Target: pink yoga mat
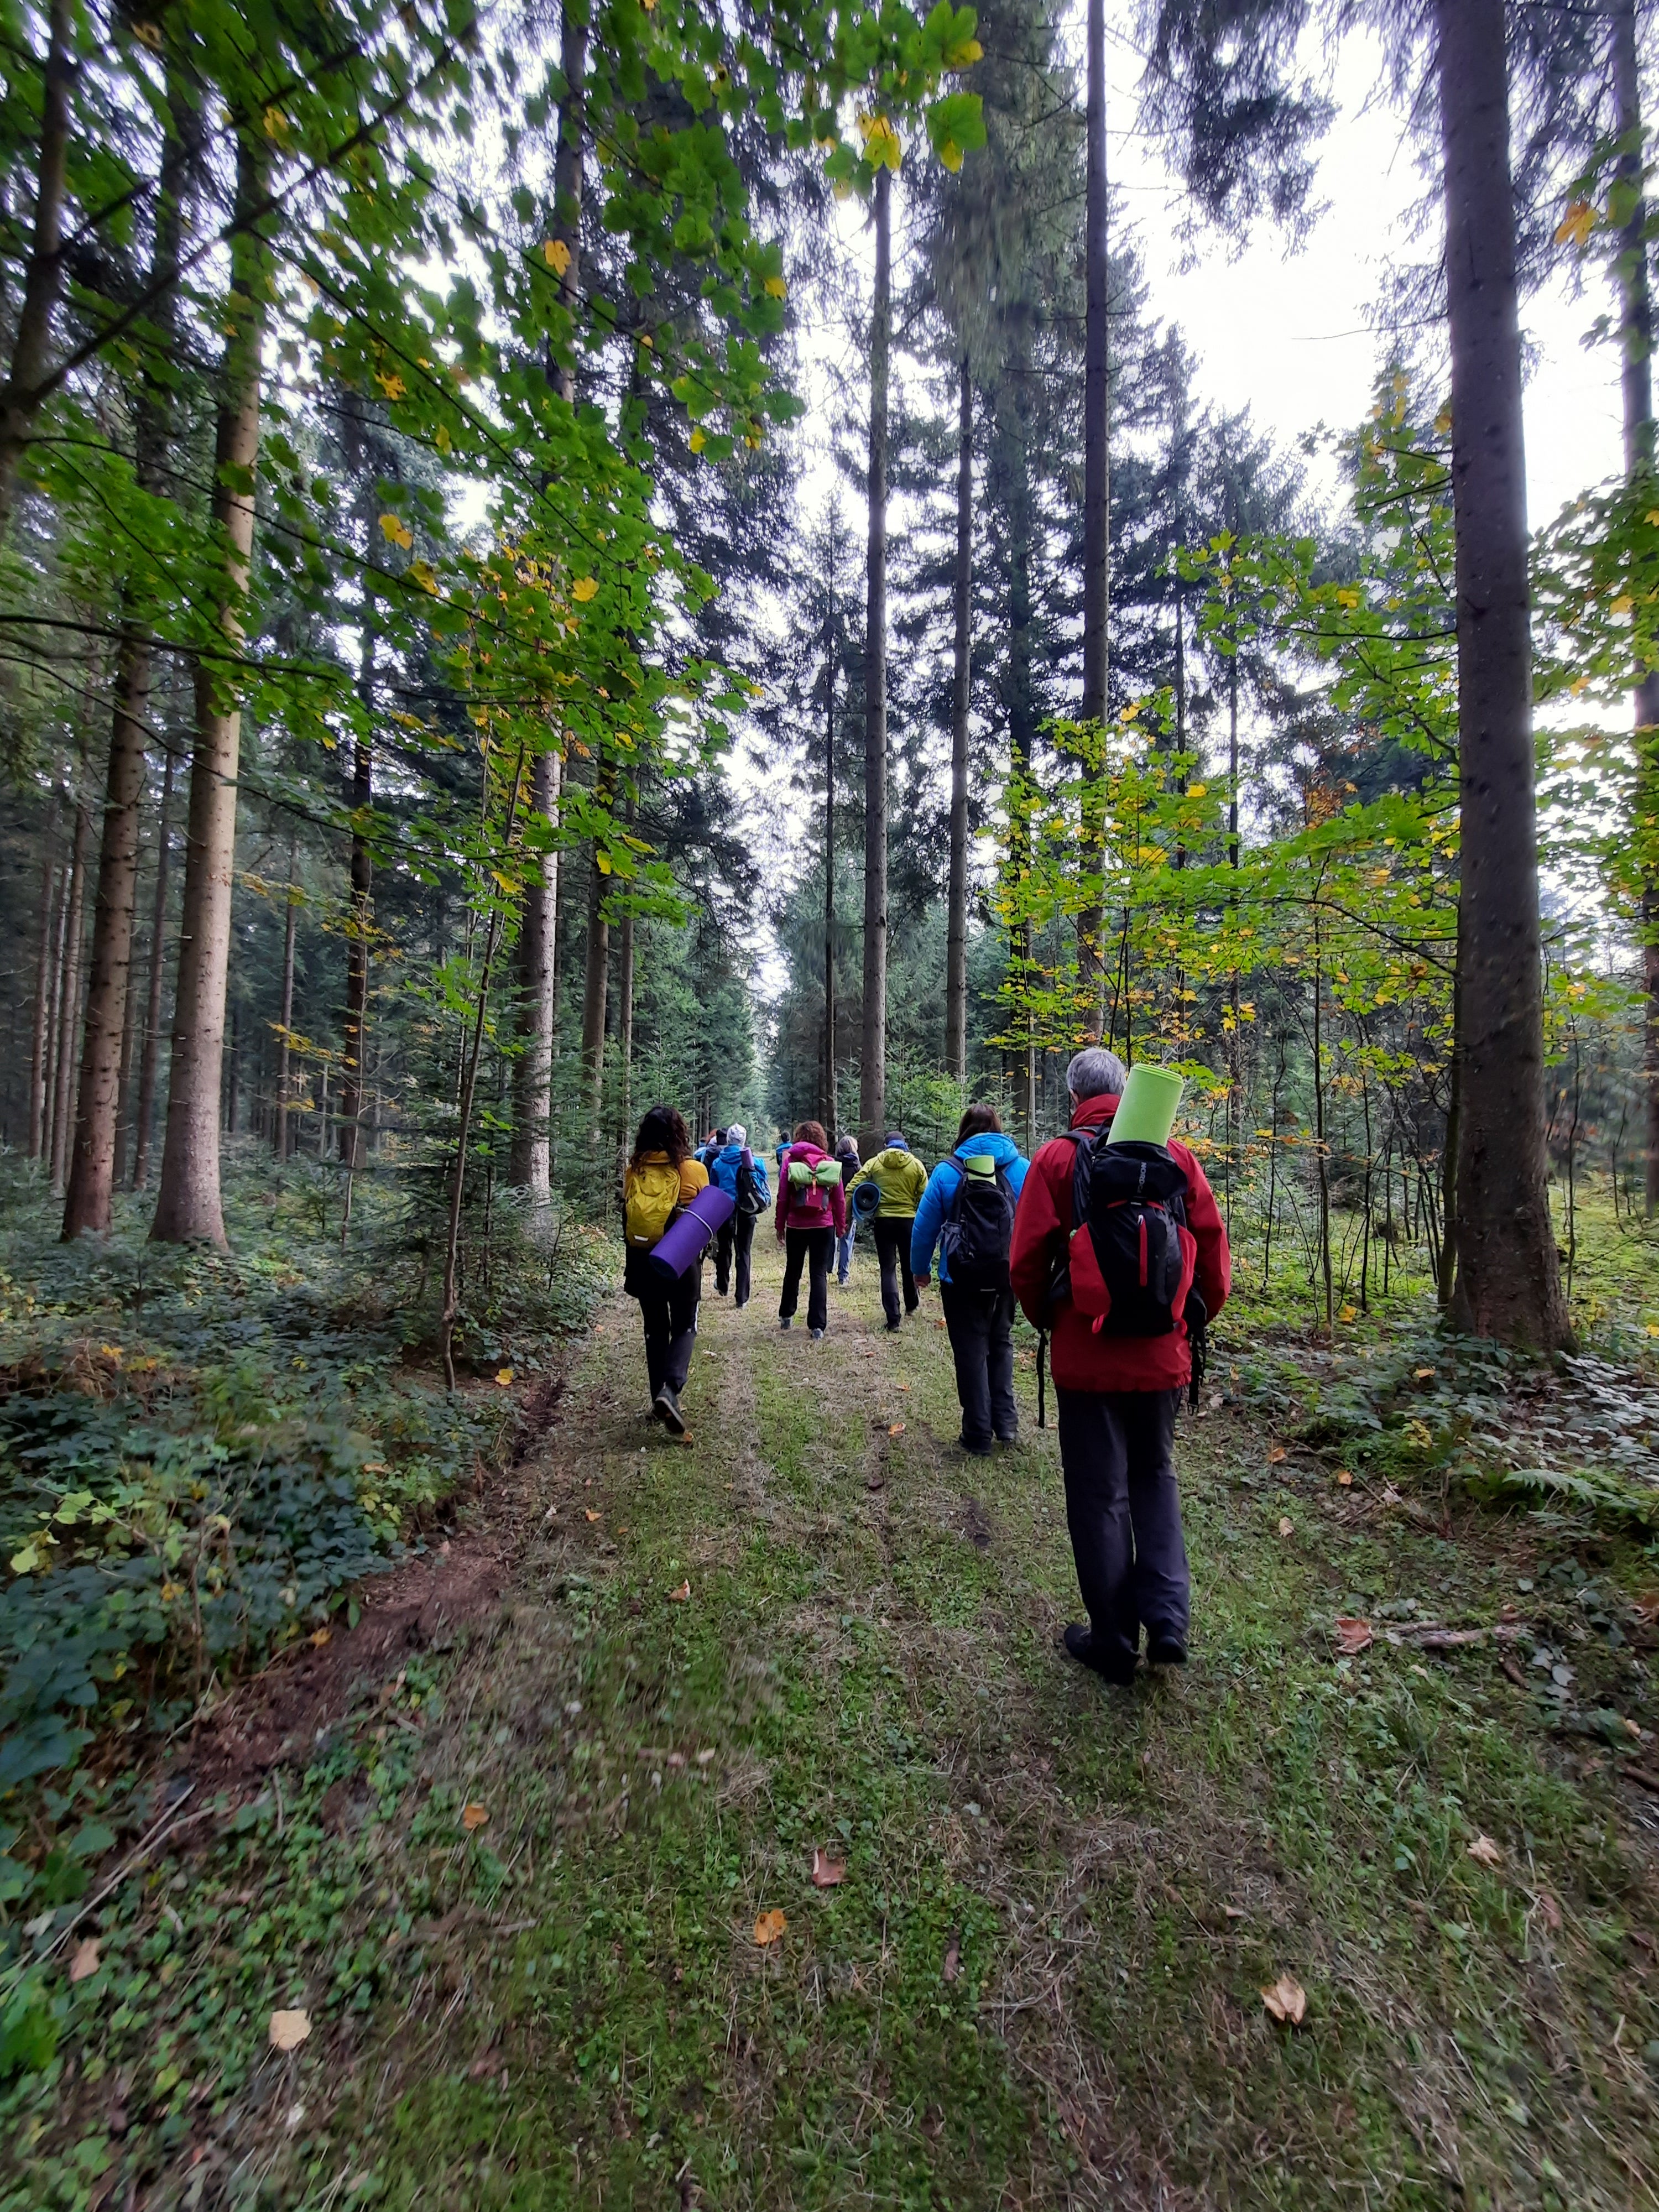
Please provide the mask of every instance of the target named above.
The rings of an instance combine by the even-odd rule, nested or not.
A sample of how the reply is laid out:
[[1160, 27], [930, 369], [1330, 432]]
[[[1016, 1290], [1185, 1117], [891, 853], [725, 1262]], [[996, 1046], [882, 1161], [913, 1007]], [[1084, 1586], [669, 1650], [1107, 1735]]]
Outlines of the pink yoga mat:
[[667, 1279], [676, 1279], [700, 1259], [717, 1231], [735, 1211], [735, 1198], [717, 1185], [710, 1184], [697, 1194], [677, 1220], [673, 1222], [649, 1255], [650, 1266]]

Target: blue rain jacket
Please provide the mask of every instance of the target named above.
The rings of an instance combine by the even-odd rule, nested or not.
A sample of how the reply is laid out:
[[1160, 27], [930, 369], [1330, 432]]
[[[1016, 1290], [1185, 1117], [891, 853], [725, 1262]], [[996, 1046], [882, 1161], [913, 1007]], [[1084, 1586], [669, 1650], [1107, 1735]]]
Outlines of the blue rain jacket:
[[[957, 1162], [969, 1158], [990, 1158], [1006, 1171], [1011, 1189], [1017, 1201], [1030, 1164], [1012, 1139], [1002, 1133], [971, 1136], [932, 1171], [915, 1219], [910, 1253], [912, 1273], [919, 1278], [932, 1272], [934, 1249], [952, 1206], [963, 1171]], [[950, 1280], [948, 1264], [941, 1248], [937, 1272], [941, 1281]]]

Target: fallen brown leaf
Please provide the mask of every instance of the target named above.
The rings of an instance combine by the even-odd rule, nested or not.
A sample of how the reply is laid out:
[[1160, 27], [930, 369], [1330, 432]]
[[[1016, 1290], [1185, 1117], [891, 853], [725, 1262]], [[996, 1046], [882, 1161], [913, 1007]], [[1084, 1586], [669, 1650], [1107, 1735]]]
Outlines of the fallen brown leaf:
[[331, 1630], [325, 1626], [313, 1632], [309, 1640], [313, 1648], [321, 1649], [331, 1641]]
[[1268, 1464], [1279, 1464], [1286, 1458], [1286, 1448], [1276, 1445], [1270, 1448], [1267, 1455]]
[[774, 1909], [759, 1914], [754, 1924], [754, 1941], [757, 1946], [766, 1948], [781, 1940], [787, 1926], [787, 1917], [781, 1910]]
[[1419, 1380], [1431, 1379], [1437, 1371], [1433, 1366], [1423, 1366], [1413, 1370], [1413, 1379]]
[[1502, 1863], [1504, 1856], [1501, 1847], [1491, 1838], [1480, 1832], [1467, 1847], [1467, 1855], [1489, 1869], [1495, 1869]]
[[816, 1848], [814, 1853], [811, 1877], [815, 1887], [824, 1888], [838, 1886], [843, 1881], [845, 1873], [845, 1860], [832, 1858], [821, 1848]]
[[1506, 1677], [1516, 1686], [1524, 1688], [1528, 1686], [1528, 1677], [1517, 1661], [1505, 1654], [1500, 1659], [1500, 1668]]
[[1338, 1486], [1345, 1487], [1352, 1486], [1353, 1480], [1352, 1474], [1344, 1468], [1336, 1471], [1334, 1479]]
[[947, 1984], [951, 1983], [957, 1978], [960, 1968], [960, 1942], [959, 1933], [953, 1929], [950, 1934], [942, 1968], [942, 1978]]
[[1241, 1920], [1248, 1917], [1246, 1909], [1227, 1904], [1224, 1908], [1224, 1917], [1230, 1920]]
[[689, 1577], [682, 1584], [669, 1593], [669, 1601], [674, 1602], [684, 1602], [689, 1601], [690, 1596]]
[[69, 1977], [71, 1984], [77, 1984], [97, 1972], [100, 1964], [99, 1940], [93, 1938], [85, 1938], [76, 1947], [69, 1967]]
[[1559, 1932], [1563, 1924], [1563, 1916], [1559, 1904], [1551, 1893], [1544, 1891], [1538, 1893], [1535, 1902], [1539, 1911], [1547, 1928], [1553, 1932]]
[[888, 1432], [890, 1436], [897, 1436], [904, 1432], [906, 1425], [902, 1419], [889, 1425]]
[[273, 2010], [269, 2021], [269, 2040], [271, 2047], [283, 2051], [291, 2051], [309, 2037], [312, 2026], [309, 2014], [306, 2010], [295, 2008]]
[[1335, 1623], [1339, 1648], [1345, 1656], [1354, 1656], [1370, 1646], [1374, 1640], [1372, 1627], [1369, 1620], [1357, 1617], [1337, 1617]]
[[1281, 1516], [1279, 1523], [1279, 1533], [1281, 1538], [1290, 1537], [1294, 1532], [1293, 1522], [1287, 1516]]
[[514, 1370], [510, 1365], [499, 1369], [494, 1379], [498, 1386], [506, 1387], [510, 1385], [514, 1378]]
[[1306, 1994], [1299, 1984], [1288, 1974], [1282, 1974], [1275, 1984], [1263, 1987], [1261, 1992], [1265, 2007], [1274, 2019], [1289, 2025], [1299, 2025], [1304, 2018], [1307, 2004]]
[[586, 1520], [591, 1524], [598, 1522], [602, 1517], [602, 1513], [599, 1510], [591, 1509], [585, 1509]]
[[487, 1823], [490, 1816], [488, 1808], [481, 1803], [474, 1801], [465, 1805], [460, 1816], [462, 1826], [471, 1833]]

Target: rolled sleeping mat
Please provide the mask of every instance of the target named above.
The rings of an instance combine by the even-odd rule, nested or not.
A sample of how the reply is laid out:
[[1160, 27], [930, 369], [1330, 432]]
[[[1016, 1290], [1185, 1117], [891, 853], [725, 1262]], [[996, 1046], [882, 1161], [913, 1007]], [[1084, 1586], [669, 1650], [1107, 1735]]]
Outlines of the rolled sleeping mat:
[[1125, 1089], [1109, 1127], [1108, 1143], [1140, 1142], [1163, 1146], [1168, 1143], [1184, 1087], [1184, 1079], [1178, 1073], [1142, 1061], [1131, 1069]]
[[701, 1259], [717, 1231], [735, 1212], [735, 1198], [718, 1185], [711, 1183], [700, 1191], [669, 1227], [648, 1255], [650, 1266], [666, 1280], [677, 1279]]
[[852, 1194], [852, 1205], [854, 1212], [860, 1221], [871, 1219], [879, 1208], [882, 1198], [880, 1188], [874, 1181], [869, 1181], [858, 1185]]

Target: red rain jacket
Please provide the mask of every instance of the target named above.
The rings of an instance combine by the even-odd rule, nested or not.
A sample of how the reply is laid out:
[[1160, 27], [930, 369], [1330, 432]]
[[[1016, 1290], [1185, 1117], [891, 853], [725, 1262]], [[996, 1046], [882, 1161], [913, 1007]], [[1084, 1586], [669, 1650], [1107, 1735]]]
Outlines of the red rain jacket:
[[815, 1167], [830, 1156], [812, 1144], [803, 1142], [791, 1145], [780, 1163], [778, 1192], [775, 1211], [775, 1231], [781, 1239], [787, 1229], [817, 1230], [832, 1226], [838, 1236], [845, 1232], [847, 1215], [845, 1177], [829, 1188], [819, 1186], [819, 1196], [829, 1199], [829, 1206], [799, 1200], [788, 1177], [789, 1164], [799, 1158]]
[[[1050, 1367], [1056, 1388], [1095, 1393], [1167, 1390], [1186, 1385], [1191, 1370], [1184, 1321], [1168, 1334], [1150, 1338], [1113, 1337], [1094, 1332], [1088, 1316], [1079, 1314], [1066, 1298], [1050, 1311], [1047, 1305], [1048, 1286], [1066, 1253], [1073, 1227], [1073, 1182], [1078, 1147], [1058, 1138], [1042, 1146], [1032, 1162], [1018, 1200], [1011, 1248], [1011, 1279], [1020, 1305], [1034, 1327], [1051, 1329]], [[1196, 1285], [1212, 1318], [1220, 1310], [1231, 1290], [1231, 1261], [1224, 1225], [1202, 1169], [1186, 1146], [1173, 1140], [1168, 1149], [1187, 1176], [1186, 1222], [1197, 1243]], [[1072, 1118], [1073, 1128], [1094, 1128], [1111, 1120], [1118, 1097], [1105, 1093], [1084, 1102]]]

